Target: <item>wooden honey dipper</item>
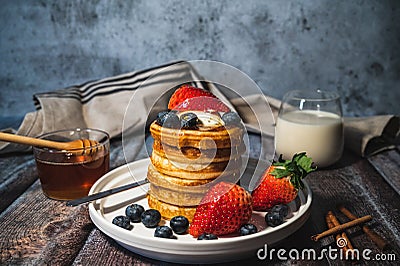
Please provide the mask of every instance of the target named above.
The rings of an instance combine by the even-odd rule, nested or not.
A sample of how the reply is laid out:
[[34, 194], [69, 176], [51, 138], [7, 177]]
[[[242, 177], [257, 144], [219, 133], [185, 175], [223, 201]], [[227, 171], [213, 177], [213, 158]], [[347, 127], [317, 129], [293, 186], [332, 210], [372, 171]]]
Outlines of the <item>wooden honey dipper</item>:
[[95, 152], [102, 148], [99, 146], [97, 141], [88, 139], [80, 139], [67, 142], [60, 142], [30, 137], [23, 136], [9, 133], [0, 132], [0, 140], [3, 141], [34, 146], [37, 147], [41, 147], [50, 148], [63, 151], [63, 150], [73, 152], [73, 153], [90, 154]]

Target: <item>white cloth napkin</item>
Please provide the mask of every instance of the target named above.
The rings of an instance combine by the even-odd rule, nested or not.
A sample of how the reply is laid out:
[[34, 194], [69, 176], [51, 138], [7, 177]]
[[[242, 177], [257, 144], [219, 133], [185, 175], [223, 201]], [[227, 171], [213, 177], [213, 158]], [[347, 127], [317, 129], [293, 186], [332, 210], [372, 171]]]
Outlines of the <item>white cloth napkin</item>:
[[[169, 97], [177, 86], [186, 83], [209, 90], [240, 114], [249, 131], [260, 133], [274, 137], [274, 123], [281, 101], [260, 93], [247, 95], [243, 97], [236, 97], [227, 94], [216, 85], [203, 80], [196, 70], [189, 62], [179, 61], [152, 68], [103, 79], [46, 93], [34, 94], [35, 103], [37, 110], [26, 115], [19, 129], [3, 129], [2, 131], [35, 137], [47, 132], [68, 128], [97, 128], [108, 132], [112, 138], [125, 134], [131, 136], [129, 146], [132, 160], [136, 156], [144, 144], [145, 129], [154, 118], [158, 112], [166, 109]], [[399, 117], [394, 115], [372, 117], [352, 118], [345, 118], [345, 138], [346, 146], [361, 156], [367, 156], [386, 149], [392, 148], [398, 143], [399, 133]], [[0, 153], [27, 151], [31, 147], [9, 143], [0, 142]], [[268, 104], [272, 112], [266, 113], [266, 105]]]

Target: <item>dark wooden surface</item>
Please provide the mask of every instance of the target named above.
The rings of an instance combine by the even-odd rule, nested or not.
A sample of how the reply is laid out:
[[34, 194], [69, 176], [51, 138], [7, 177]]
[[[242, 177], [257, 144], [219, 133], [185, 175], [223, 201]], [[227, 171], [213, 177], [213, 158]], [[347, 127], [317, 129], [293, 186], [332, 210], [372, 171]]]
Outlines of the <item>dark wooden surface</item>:
[[[51, 200], [42, 195], [32, 154], [27, 154], [9, 154], [0, 156], [0, 212], [0, 248], [1, 252], [0, 265], [130, 265], [134, 264], [151, 265], [166, 265], [170, 263], [154, 260], [140, 256], [124, 249], [94, 226], [89, 217], [87, 205], [76, 207], [66, 207], [64, 202]], [[357, 227], [347, 231], [355, 248], [361, 251], [367, 249], [371, 250], [371, 258], [378, 254], [393, 254], [397, 261], [365, 261], [351, 262], [338, 259], [331, 259], [326, 254], [321, 260], [307, 261], [295, 260], [281, 261], [275, 256], [272, 261], [259, 260], [256, 256], [229, 263], [233, 265], [267, 264], [280, 265], [284, 264], [315, 265], [372, 264], [399, 265], [400, 259], [400, 158], [398, 149], [384, 152], [365, 160], [346, 150], [340, 161], [329, 169], [320, 169], [306, 177], [313, 193], [313, 201], [310, 218], [300, 229], [284, 240], [276, 244], [273, 248], [289, 250], [293, 248], [300, 250], [312, 248], [318, 252], [330, 245], [336, 247], [333, 237], [328, 237], [318, 242], [310, 241], [311, 236], [327, 229], [324, 218], [325, 214], [332, 209], [342, 223], [349, 221], [335, 209], [337, 204], [343, 204], [357, 216], [372, 215], [374, 220], [369, 223], [370, 227], [386, 239], [390, 245], [389, 249], [382, 251]], [[125, 163], [120, 139], [112, 142], [111, 168], [117, 167]], [[259, 153], [258, 136], [251, 135], [251, 156]], [[147, 156], [145, 148], [139, 157]], [[268, 146], [272, 147], [272, 140], [270, 140]]]

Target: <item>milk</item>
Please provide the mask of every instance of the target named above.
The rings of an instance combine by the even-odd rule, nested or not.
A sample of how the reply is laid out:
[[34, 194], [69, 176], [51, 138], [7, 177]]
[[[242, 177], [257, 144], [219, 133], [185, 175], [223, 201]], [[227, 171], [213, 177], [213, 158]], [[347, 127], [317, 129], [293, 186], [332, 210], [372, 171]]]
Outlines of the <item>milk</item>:
[[341, 156], [343, 149], [343, 129], [342, 118], [336, 114], [324, 111], [310, 110], [298, 110], [285, 113], [279, 115], [276, 125], [275, 138], [275, 148], [278, 155], [282, 154], [284, 159], [291, 159], [295, 153], [306, 151], [309, 157], [311, 157], [317, 166], [324, 167], [336, 162]]

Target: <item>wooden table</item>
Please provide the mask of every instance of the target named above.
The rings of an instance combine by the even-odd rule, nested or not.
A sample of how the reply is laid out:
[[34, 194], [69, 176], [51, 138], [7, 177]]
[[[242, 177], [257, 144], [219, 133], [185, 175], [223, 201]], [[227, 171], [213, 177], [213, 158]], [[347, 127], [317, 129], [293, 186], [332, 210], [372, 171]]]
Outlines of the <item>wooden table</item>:
[[[137, 264], [150, 265], [169, 264], [140, 256], [124, 249], [94, 226], [89, 217], [87, 204], [76, 207], [67, 207], [64, 202], [47, 199], [42, 193], [32, 154], [9, 154], [0, 156], [0, 212], [1, 231], [0, 235], [1, 265], [127, 265]], [[372, 261], [376, 264], [398, 265], [400, 260], [400, 157], [399, 150], [395, 149], [378, 154], [368, 159], [361, 158], [346, 150], [341, 160], [330, 169], [321, 169], [306, 177], [313, 193], [313, 203], [311, 209], [311, 216], [301, 228], [290, 236], [274, 246], [275, 249], [284, 249], [288, 251], [295, 248], [299, 251], [312, 248], [318, 252], [329, 246], [337, 248], [333, 237], [328, 237], [318, 242], [311, 241], [311, 236], [327, 229], [325, 214], [332, 209], [342, 223], [349, 220], [336, 209], [337, 204], [342, 203], [357, 216], [372, 215], [374, 219], [368, 224], [390, 244], [389, 249], [382, 251], [357, 227], [347, 231], [354, 247], [361, 251], [367, 249], [371, 250], [369, 256], [372, 260], [377, 255], [389, 259], [385, 261]], [[273, 256], [272, 261], [259, 260], [256, 256], [240, 261], [232, 262], [232, 264], [263, 264], [269, 263], [278, 265], [292, 263], [304, 265], [315, 264], [328, 264], [339, 265], [353, 263], [331, 258], [326, 253], [320, 260], [293, 260], [281, 261], [277, 256]], [[121, 140], [114, 140], [112, 144], [111, 161], [111, 169], [126, 163], [122, 151]], [[258, 145], [251, 144], [250, 155], [256, 155], [259, 151]], [[251, 143], [257, 143], [259, 136], [250, 134]], [[137, 159], [146, 157], [145, 149]], [[366, 260], [362, 259], [358, 263], [367, 264]], [[272, 138], [270, 142], [272, 148]]]

